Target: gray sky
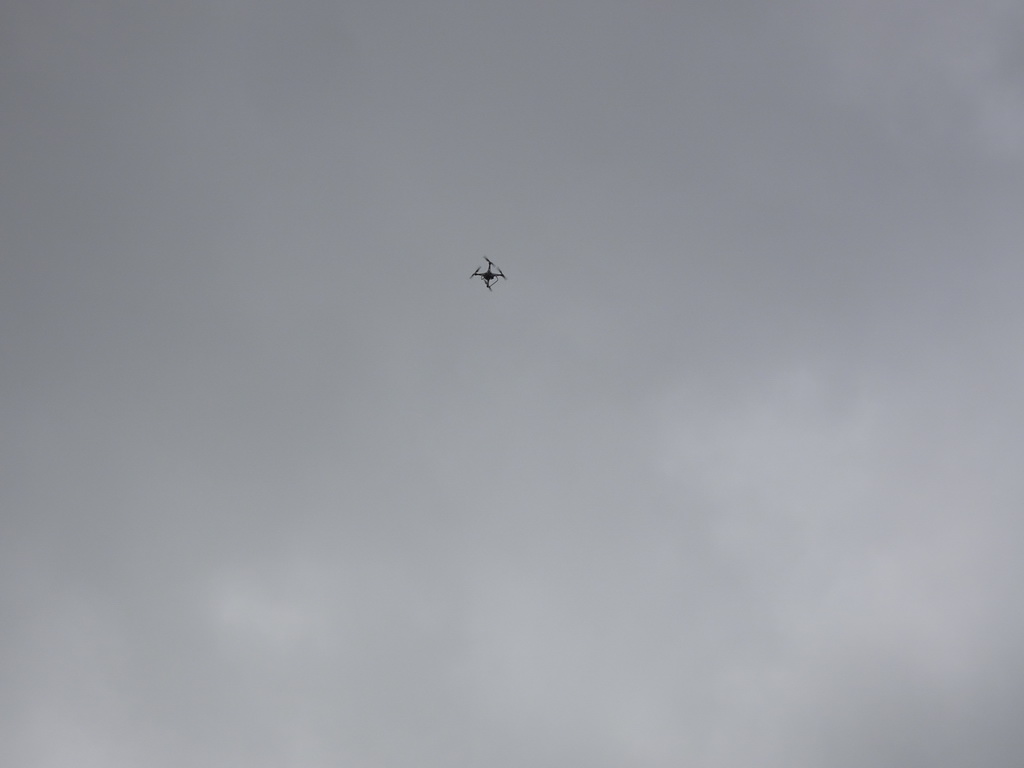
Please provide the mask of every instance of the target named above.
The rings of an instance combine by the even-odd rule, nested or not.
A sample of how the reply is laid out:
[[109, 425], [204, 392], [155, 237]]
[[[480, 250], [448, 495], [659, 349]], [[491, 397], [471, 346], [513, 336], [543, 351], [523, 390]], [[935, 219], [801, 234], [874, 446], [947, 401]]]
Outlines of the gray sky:
[[[756, 2], [432, 2], [3, 0], [0, 15], [0, 765], [16, 768], [430, 768], [1002, 767], [1024, 763], [1023, 473], [1024, 13], [1010, 0], [861, 0]], [[491, 293], [468, 276], [488, 255], [509, 274]]]

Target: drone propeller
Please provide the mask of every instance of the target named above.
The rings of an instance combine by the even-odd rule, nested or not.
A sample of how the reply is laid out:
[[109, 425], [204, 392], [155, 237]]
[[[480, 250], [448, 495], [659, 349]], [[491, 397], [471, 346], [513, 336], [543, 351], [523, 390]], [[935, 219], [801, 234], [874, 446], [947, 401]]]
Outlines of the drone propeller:
[[492, 290], [492, 285], [498, 278], [507, 279], [502, 270], [495, 265], [490, 259], [485, 256], [485, 260], [488, 266], [486, 271], [481, 271], [479, 267], [471, 274], [470, 278], [479, 276], [483, 279], [488, 290]]

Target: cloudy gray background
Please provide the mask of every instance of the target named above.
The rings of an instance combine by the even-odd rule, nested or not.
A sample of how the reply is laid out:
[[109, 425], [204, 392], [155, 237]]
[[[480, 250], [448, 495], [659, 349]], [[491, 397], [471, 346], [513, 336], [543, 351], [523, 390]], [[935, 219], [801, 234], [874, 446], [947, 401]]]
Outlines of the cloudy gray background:
[[[863, 0], [751, 2], [183, 0], [3, 0], [0, 24], [0, 764], [14, 768], [355, 767], [361, 768], [1010, 766], [1024, 763], [1024, 612], [1021, 601], [1024, 481], [1024, 307], [1024, 15], [1011, 0]], [[468, 277], [487, 254], [510, 276], [490, 293]]]

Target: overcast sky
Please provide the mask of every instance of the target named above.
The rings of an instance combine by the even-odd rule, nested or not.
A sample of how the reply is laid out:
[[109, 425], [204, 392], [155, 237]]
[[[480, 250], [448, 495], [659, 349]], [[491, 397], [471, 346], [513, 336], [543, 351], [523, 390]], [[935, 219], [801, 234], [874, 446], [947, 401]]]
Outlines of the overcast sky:
[[[1024, 765], [1024, 352], [1024, 12], [1015, 0], [554, 1], [412, 0], [0, 0], [0, 764], [14, 768], [956, 768]], [[487, 255], [509, 275], [490, 292], [470, 276]]]

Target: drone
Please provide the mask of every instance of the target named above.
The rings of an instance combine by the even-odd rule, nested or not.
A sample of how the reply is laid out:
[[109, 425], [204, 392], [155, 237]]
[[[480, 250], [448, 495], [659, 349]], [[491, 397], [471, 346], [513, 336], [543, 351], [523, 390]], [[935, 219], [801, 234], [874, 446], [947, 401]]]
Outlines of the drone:
[[480, 277], [484, 282], [489, 291], [492, 290], [492, 285], [496, 282], [498, 278], [507, 279], [503, 272], [489, 259], [484, 257], [487, 262], [487, 267], [486, 271], [481, 272], [479, 267], [470, 277]]

